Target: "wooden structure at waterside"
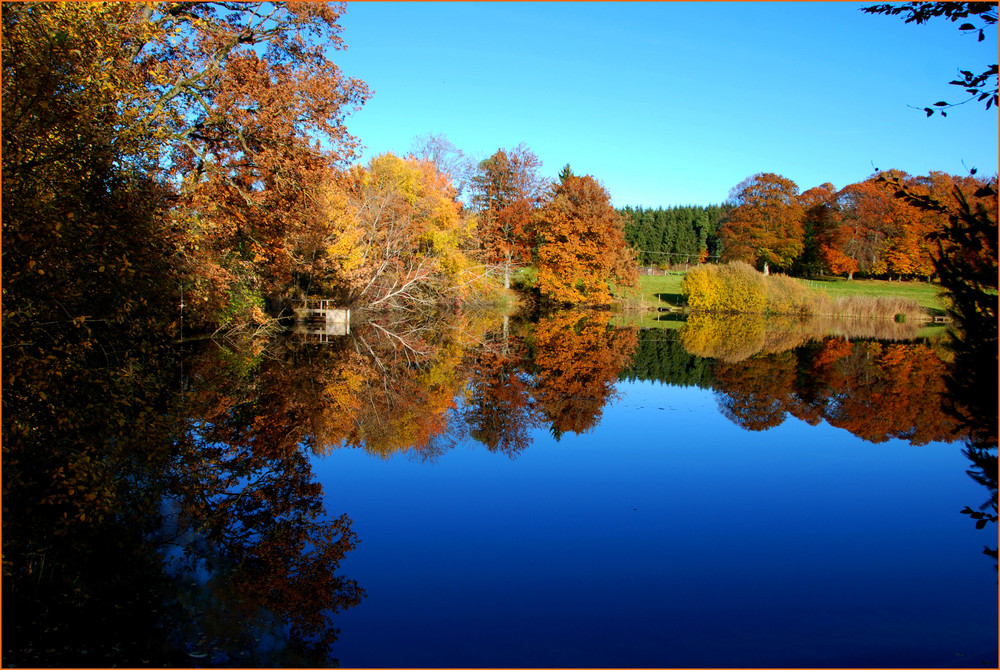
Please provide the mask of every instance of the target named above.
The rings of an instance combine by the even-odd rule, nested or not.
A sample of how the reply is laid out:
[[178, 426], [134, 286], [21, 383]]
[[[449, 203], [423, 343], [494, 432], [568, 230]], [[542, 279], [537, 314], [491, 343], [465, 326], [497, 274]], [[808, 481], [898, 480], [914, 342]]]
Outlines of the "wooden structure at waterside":
[[292, 307], [296, 323], [293, 332], [304, 333], [311, 339], [318, 337], [320, 342], [325, 342], [329, 336], [342, 336], [350, 334], [350, 309], [341, 308], [336, 306], [334, 300], [320, 299], [304, 299], [295, 302]]

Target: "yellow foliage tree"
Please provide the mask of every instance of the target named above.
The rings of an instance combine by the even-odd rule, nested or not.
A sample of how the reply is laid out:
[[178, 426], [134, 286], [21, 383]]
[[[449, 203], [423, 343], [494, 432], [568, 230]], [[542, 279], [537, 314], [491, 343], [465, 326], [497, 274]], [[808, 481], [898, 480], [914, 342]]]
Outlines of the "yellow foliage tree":
[[324, 250], [323, 266], [318, 269], [322, 279], [315, 288], [324, 292], [339, 292], [346, 301], [357, 301], [374, 308], [414, 304], [430, 305], [448, 298], [459, 299], [472, 292], [484, 290], [485, 271], [474, 263], [467, 252], [475, 230], [474, 220], [463, 211], [448, 175], [440, 173], [431, 161], [399, 157], [389, 153], [372, 159], [367, 167], [356, 166], [341, 178], [331, 177], [321, 197], [317, 239], [312, 247]]

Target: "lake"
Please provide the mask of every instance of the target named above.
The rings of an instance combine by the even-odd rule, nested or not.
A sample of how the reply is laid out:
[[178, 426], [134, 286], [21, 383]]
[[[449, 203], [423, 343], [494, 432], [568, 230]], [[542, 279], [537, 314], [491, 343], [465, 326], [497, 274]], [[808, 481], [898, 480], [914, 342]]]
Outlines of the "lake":
[[[945, 411], [951, 355], [942, 340], [907, 331], [821, 336], [809, 325], [733, 319], [630, 326], [609, 313], [569, 313], [521, 319], [459, 314], [446, 323], [416, 324], [381, 318], [351, 325], [351, 336], [323, 338], [292, 334], [266, 343], [194, 343], [185, 348], [182, 373], [170, 378], [176, 399], [162, 432], [164, 451], [154, 472], [161, 515], [145, 544], [165, 568], [146, 602], [159, 602], [158, 614], [87, 643], [91, 659], [115, 660], [114, 643], [149, 625], [161, 631], [157, 646], [128, 651], [174, 665], [340, 665], [348, 667], [991, 667], [997, 666], [997, 588], [995, 524], [980, 530], [964, 510], [995, 500], [996, 467], [977, 482], [977, 454], [963, 425]], [[5, 624], [5, 634], [51, 636]]]

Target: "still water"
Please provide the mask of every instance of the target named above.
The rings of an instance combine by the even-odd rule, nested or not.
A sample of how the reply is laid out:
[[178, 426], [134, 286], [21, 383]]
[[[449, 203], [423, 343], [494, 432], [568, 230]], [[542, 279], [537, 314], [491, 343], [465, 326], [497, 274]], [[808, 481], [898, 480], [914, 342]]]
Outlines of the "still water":
[[970, 516], [996, 507], [996, 450], [976, 448], [969, 428], [945, 409], [966, 406], [945, 389], [954, 358], [943, 340], [902, 324], [831, 324], [692, 317], [684, 323], [628, 324], [608, 313], [570, 313], [519, 319], [460, 313], [428, 323], [378, 318], [351, 324], [350, 335], [289, 334], [276, 338], [189, 343], [171, 356], [124, 359], [119, 367], [66, 366], [60, 380], [38, 379], [37, 394], [61, 412], [55, 422], [22, 409], [11, 421], [4, 459], [4, 551], [4, 665], [446, 667], [997, 667], [996, 525]]
[[813, 426], [793, 417], [764, 432], [747, 432], [723, 417], [713, 391], [648, 382], [623, 382], [594, 430], [555, 439], [544, 427], [533, 431], [533, 444], [514, 460], [465, 443], [429, 463], [398, 455], [382, 461], [359, 450], [339, 450], [313, 463], [330, 507], [350, 513], [361, 542], [341, 567], [363, 585], [369, 597], [337, 619], [342, 632], [335, 651], [343, 666], [542, 666], [767, 667], [996, 666], [997, 603], [995, 566], [981, 551], [988, 538], [957, 511], [983, 498], [984, 491], [964, 473], [969, 464], [956, 445], [932, 443], [917, 447], [897, 438], [875, 445], [825, 423]]

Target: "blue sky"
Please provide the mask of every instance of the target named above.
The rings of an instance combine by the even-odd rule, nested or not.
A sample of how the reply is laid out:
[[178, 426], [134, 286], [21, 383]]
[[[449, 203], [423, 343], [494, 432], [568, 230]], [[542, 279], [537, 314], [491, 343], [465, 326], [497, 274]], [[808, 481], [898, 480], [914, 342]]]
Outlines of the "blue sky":
[[524, 143], [542, 159], [544, 176], [554, 177], [564, 164], [597, 177], [611, 193], [614, 205], [664, 206], [723, 202], [731, 188], [753, 173], [774, 172], [794, 180], [802, 191], [828, 181], [840, 188], [869, 176], [875, 167], [924, 174], [933, 169], [963, 175], [963, 163], [987, 176], [997, 172], [997, 113], [973, 102], [931, 119], [918, 109], [942, 99], [957, 103], [965, 92], [947, 84], [962, 69], [980, 71], [995, 60], [998, 48], [995, 28], [981, 44], [946, 20], [923, 25], [905, 24], [899, 17], [873, 16], [858, 11], [865, 3], [699, 3], [551, 3], [351, 2], [341, 22], [347, 50], [333, 56], [345, 73], [365, 80], [375, 93], [362, 110], [347, 118], [348, 129], [366, 146], [365, 159], [387, 151], [405, 153], [417, 135], [442, 134], [465, 152], [481, 160], [500, 148]]

